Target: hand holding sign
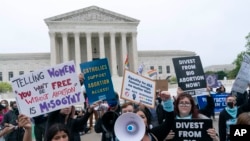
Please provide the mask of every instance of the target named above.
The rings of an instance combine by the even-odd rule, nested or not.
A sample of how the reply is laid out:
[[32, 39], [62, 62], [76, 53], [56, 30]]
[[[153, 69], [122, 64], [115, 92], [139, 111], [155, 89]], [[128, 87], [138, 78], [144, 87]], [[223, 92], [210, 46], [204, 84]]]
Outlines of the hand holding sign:
[[170, 131], [166, 138], [164, 139], [168, 140], [172, 140], [174, 138], [175, 134], [172, 129], [171, 131], [170, 129]]
[[90, 105], [89, 109], [88, 107], [88, 112], [91, 113], [92, 113], [94, 109], [100, 105], [101, 101], [100, 99], [99, 101], [97, 101]]
[[219, 139], [217, 135], [216, 130], [214, 128], [210, 128], [207, 130], [207, 134], [214, 140], [212, 141], [218, 141]]

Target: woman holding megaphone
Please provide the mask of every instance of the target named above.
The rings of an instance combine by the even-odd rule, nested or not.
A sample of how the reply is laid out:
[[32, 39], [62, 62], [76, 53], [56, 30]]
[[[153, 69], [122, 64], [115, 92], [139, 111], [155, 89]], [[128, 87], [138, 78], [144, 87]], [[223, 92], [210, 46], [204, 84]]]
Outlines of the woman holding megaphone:
[[134, 112], [135, 113], [140, 117], [143, 119], [145, 125], [146, 131], [145, 129], [145, 133], [141, 140], [142, 141], [163, 141], [166, 137], [166, 135], [170, 132], [174, 118], [173, 106], [173, 102], [170, 97], [170, 93], [167, 91], [162, 91], [161, 94], [165, 94], [164, 97], [164, 101], [167, 103], [168, 107], [163, 109], [164, 114], [166, 115], [163, 123], [151, 129], [150, 127], [151, 123], [151, 113], [149, 109], [141, 104], [140, 105]]

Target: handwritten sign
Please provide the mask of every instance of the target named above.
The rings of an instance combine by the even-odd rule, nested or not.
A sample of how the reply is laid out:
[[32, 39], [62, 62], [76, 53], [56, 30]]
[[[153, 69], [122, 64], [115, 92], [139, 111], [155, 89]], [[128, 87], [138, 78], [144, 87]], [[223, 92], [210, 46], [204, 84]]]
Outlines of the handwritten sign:
[[110, 72], [107, 58], [103, 58], [105, 59], [94, 60], [96, 61], [87, 62], [80, 64], [80, 67], [85, 79], [84, 82], [89, 103], [91, 104], [96, 101], [101, 100], [107, 100], [115, 98], [115, 95], [112, 81]]
[[139, 103], [139, 102], [149, 107], [154, 107], [155, 105], [155, 93], [156, 85], [155, 81], [152, 80], [127, 70], [125, 70], [123, 78], [123, 81], [121, 93], [121, 98], [134, 102]]
[[21, 113], [31, 117], [35, 117], [36, 116], [54, 111], [63, 108], [73, 105], [83, 103], [85, 99], [81, 93], [81, 89], [78, 77], [75, 70], [75, 66], [73, 60], [65, 63], [41, 70], [35, 71], [28, 74], [21, 75], [17, 77], [11, 79], [12, 86], [13, 88], [20, 112]]
[[183, 90], [185, 91], [197, 89], [206, 88], [206, 81], [205, 76], [201, 62], [199, 56], [194, 56], [190, 57], [174, 58], [173, 57], [173, 62], [179, 87]]
[[210, 128], [212, 128], [212, 120], [210, 119], [175, 119], [174, 123], [175, 127], [174, 129], [175, 135], [175, 136], [174, 140], [177, 141], [212, 141], [212, 138], [208, 135], [206, 130]]

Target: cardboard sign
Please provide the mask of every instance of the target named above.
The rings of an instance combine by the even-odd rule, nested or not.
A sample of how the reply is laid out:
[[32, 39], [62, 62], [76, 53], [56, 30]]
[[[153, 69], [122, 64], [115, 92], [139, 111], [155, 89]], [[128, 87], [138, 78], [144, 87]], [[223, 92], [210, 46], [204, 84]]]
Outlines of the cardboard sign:
[[167, 91], [168, 89], [168, 81], [166, 80], [155, 80], [156, 84], [156, 90], [160, 90], [159, 89], [163, 91]]
[[75, 66], [73, 61], [64, 63], [48, 68], [32, 72], [28, 74], [21, 75], [18, 77], [12, 78], [11, 81], [13, 89], [20, 113], [24, 114], [30, 117], [34, 117], [43, 114], [47, 113], [76, 104], [81, 104], [84, 102], [84, 98], [81, 92], [81, 88], [78, 77], [75, 70]]
[[81, 71], [84, 75], [84, 83], [86, 90], [87, 95], [89, 103], [91, 104], [99, 100], [107, 100], [115, 98], [115, 95], [112, 81], [110, 72], [107, 58], [103, 58], [105, 59], [94, 60], [96, 61], [87, 62], [80, 64]]
[[152, 80], [127, 70], [125, 70], [123, 78], [122, 88], [120, 97], [123, 99], [138, 103], [140, 102], [141, 103], [148, 107], [149, 107], [153, 108], [155, 105], [155, 90], [156, 86], [155, 81]]
[[206, 88], [206, 81], [205, 76], [201, 62], [199, 56], [193, 56], [191, 57], [173, 58], [173, 62], [176, 74], [178, 85], [184, 91], [192, 90], [197, 89]]
[[213, 124], [211, 119], [175, 119], [174, 123], [175, 129], [174, 128], [175, 135], [174, 140], [177, 141], [212, 141], [212, 138], [207, 134], [207, 130], [210, 128], [212, 128], [212, 124]]

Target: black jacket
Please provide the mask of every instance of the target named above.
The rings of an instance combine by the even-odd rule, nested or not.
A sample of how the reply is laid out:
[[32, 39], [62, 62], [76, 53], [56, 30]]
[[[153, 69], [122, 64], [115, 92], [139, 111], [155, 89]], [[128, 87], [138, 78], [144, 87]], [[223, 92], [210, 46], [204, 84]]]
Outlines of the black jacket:
[[[79, 130], [80, 130], [82, 126], [87, 123], [89, 116], [90, 118], [91, 113], [87, 112], [80, 118], [75, 118], [77, 119], [69, 118], [68, 117], [67, 123], [66, 125], [70, 133], [70, 138], [69, 136], [70, 141], [80, 140], [80, 136], [79, 137], [79, 139], [75, 139], [74, 135], [79, 135]], [[60, 110], [59, 110], [49, 113], [48, 118], [46, 129], [47, 132], [49, 128], [52, 124], [56, 123], [60, 123], [65, 124], [65, 120], [66, 116], [61, 114], [60, 115]]]

